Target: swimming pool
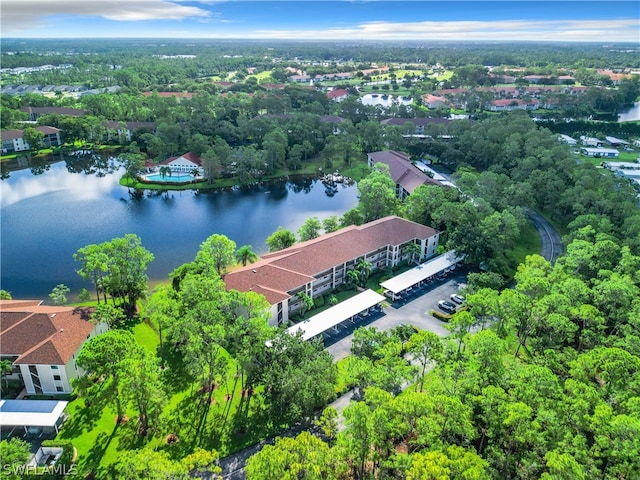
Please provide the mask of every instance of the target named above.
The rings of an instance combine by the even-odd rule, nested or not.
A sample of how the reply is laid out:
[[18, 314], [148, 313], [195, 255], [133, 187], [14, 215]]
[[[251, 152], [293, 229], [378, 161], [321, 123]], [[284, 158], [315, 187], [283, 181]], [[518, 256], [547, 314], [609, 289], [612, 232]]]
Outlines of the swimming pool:
[[189, 182], [195, 179], [190, 175], [167, 175], [163, 176], [160, 174], [153, 174], [149, 175], [144, 175], [147, 180], [156, 182], [175, 183]]

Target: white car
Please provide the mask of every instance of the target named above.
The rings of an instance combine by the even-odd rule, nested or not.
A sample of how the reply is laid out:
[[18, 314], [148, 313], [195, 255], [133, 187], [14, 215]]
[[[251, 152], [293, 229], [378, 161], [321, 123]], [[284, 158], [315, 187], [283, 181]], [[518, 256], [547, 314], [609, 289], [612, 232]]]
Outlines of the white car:
[[465, 298], [462, 296], [458, 294], [452, 294], [451, 296], [450, 294], [450, 299], [454, 302], [458, 304], [462, 304], [465, 302]]
[[442, 310], [450, 314], [452, 314], [456, 312], [456, 305], [452, 303], [445, 300], [440, 300], [438, 303], [438, 307]]

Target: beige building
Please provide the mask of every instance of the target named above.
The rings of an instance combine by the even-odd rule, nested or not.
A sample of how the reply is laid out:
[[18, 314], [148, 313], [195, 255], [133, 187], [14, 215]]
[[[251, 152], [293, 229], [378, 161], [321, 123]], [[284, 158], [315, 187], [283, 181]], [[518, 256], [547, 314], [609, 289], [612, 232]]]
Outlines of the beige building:
[[347, 271], [354, 268], [361, 259], [370, 262], [374, 270], [394, 266], [410, 257], [406, 247], [413, 242], [420, 246], [420, 259], [428, 259], [436, 254], [439, 238], [439, 232], [429, 227], [394, 216], [390, 216], [359, 226], [350, 226], [306, 242], [300, 243], [286, 249], [264, 255], [259, 262], [225, 274], [224, 279], [227, 290], [253, 291], [264, 295], [271, 305], [271, 325], [280, 325], [288, 322], [290, 315], [302, 307], [297, 295], [302, 291], [313, 298], [328, 293], [345, 282]]
[[76, 364], [76, 358], [85, 341], [91, 337], [104, 332], [109, 328], [105, 323], [96, 324], [90, 320], [91, 309], [60, 306], [43, 306], [39, 300], [1, 300], [0, 305], [0, 359], [12, 361], [14, 367], [13, 373], [6, 378], [23, 381], [27, 394], [40, 395], [72, 393], [71, 380], [85, 374]]

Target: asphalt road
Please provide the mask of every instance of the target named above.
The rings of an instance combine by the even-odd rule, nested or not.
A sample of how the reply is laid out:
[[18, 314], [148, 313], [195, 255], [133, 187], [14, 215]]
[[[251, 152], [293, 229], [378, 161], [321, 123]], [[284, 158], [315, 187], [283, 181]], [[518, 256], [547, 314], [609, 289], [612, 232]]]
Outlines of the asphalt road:
[[556, 229], [543, 217], [538, 213], [528, 208], [526, 211], [533, 224], [541, 238], [541, 255], [552, 264], [555, 263], [556, 259], [564, 252], [564, 248], [561, 239], [560, 235]]
[[[431, 310], [439, 310], [436, 303], [440, 300], [449, 300], [450, 295], [457, 292], [466, 283], [466, 273], [463, 269], [449, 274], [447, 278], [433, 282], [419, 291], [382, 309], [381, 313], [369, 316], [366, 320], [362, 320], [353, 324], [349, 322], [339, 327], [337, 332], [332, 332], [324, 338], [327, 349], [337, 361], [349, 355], [354, 330], [364, 326], [371, 326], [387, 331], [398, 325], [405, 323], [413, 325], [420, 329], [429, 330], [441, 336], [445, 336], [449, 334], [442, 322], [431, 315]], [[257, 452], [266, 444], [272, 444], [275, 439], [270, 439], [221, 459], [219, 463], [222, 468], [222, 475], [225, 480], [243, 480], [247, 477], [244, 472], [244, 467], [248, 458]], [[348, 392], [330, 404], [340, 412], [352, 401], [352, 392]], [[295, 436], [302, 430], [299, 426], [281, 433], [280, 436]]]
[[460, 271], [449, 273], [449, 277], [442, 280], [437, 280], [420, 291], [383, 309], [381, 314], [372, 315], [370, 319], [362, 320], [354, 324], [347, 323], [340, 326], [337, 334], [332, 330], [325, 335], [325, 342], [327, 349], [337, 361], [349, 355], [354, 330], [360, 327], [375, 327], [380, 330], [388, 331], [397, 326], [404, 323], [413, 325], [422, 330], [428, 330], [445, 337], [449, 333], [444, 326], [445, 324], [431, 315], [432, 310], [439, 310], [436, 303], [440, 300], [449, 300], [450, 295], [457, 292], [466, 281], [466, 275]]

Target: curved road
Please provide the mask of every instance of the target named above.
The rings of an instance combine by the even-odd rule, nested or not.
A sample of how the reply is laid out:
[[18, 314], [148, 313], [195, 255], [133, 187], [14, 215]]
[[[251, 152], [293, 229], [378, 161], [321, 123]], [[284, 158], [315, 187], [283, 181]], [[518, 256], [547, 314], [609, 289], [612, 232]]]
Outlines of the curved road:
[[548, 261], [553, 264], [558, 257], [564, 252], [564, 248], [561, 239], [560, 235], [556, 229], [543, 217], [537, 212], [530, 209], [526, 209], [526, 213], [531, 220], [541, 239], [541, 255]]

